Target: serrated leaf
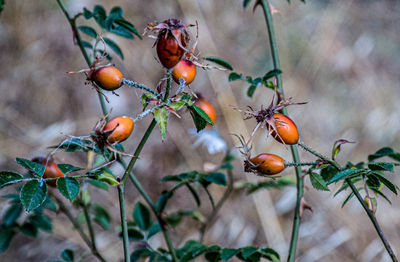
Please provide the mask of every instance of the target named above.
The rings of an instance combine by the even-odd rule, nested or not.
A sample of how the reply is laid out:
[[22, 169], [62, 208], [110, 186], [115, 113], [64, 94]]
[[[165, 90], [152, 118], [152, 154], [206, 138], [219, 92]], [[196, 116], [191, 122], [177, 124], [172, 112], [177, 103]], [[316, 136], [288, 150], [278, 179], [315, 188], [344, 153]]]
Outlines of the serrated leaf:
[[327, 166], [321, 169], [320, 173], [323, 179], [327, 182], [331, 180], [339, 171], [337, 169], [330, 165]]
[[262, 255], [262, 257], [265, 257], [269, 259], [274, 262], [280, 262], [280, 257], [279, 255], [274, 249], [266, 247], [267, 248], [263, 248], [259, 249], [259, 251]]
[[327, 185], [349, 177], [350, 176], [357, 174], [360, 174], [366, 171], [358, 169], [347, 169], [337, 173], [334, 177], [327, 182]]
[[110, 32], [122, 37], [129, 39], [133, 39], [134, 38], [131, 32], [123, 27], [121, 26], [114, 26], [110, 28], [109, 31]]
[[90, 151], [94, 151], [97, 153], [102, 153], [100, 149], [95, 146], [92, 141], [88, 140], [81, 139], [75, 138], [77, 139], [70, 139], [61, 143], [60, 145], [50, 147], [50, 148], [54, 148], [61, 149], [67, 152], [71, 152], [80, 151], [85, 152]]
[[35, 175], [39, 177], [42, 177], [45, 171], [45, 166], [40, 164], [26, 159], [20, 158], [16, 158], [16, 162], [20, 165], [33, 172], [34, 172]]
[[44, 201], [46, 197], [47, 191], [47, 187], [46, 183], [40, 182], [37, 180], [31, 180], [24, 184], [22, 188], [20, 193], [20, 197], [21, 201], [25, 208], [28, 212], [33, 210], [40, 206]]
[[252, 98], [252, 95], [253, 97], [255, 91], [257, 87], [256, 85], [250, 85], [247, 91], [247, 96], [251, 98]]
[[233, 70], [233, 68], [230, 63], [229, 63], [224, 59], [217, 57], [206, 57], [203, 59], [210, 61], [219, 65], [229, 70]]
[[221, 173], [217, 172], [219, 173], [212, 173], [205, 176], [204, 179], [205, 180], [218, 185], [226, 186], [227, 184], [226, 178], [225, 174]]
[[74, 178], [66, 177], [60, 177], [57, 181], [57, 187], [62, 195], [68, 199], [72, 202], [76, 197], [78, 194], [80, 189], [80, 185], [78, 181]]
[[139, 227], [139, 228], [143, 230], [147, 230], [151, 225], [152, 223], [151, 216], [150, 212], [146, 206], [139, 202], [135, 205], [135, 207], [133, 213], [133, 217], [135, 222]]
[[241, 255], [242, 255], [244, 259], [246, 259], [253, 254], [258, 251], [258, 248], [257, 248], [250, 246], [246, 246], [248, 247], [244, 247], [240, 249]]
[[15, 172], [11, 171], [0, 171], [0, 188], [1, 188], [8, 185], [12, 184], [12, 183], [17, 181], [23, 179], [23, 176]]
[[238, 80], [242, 80], [243, 78], [243, 76], [242, 75], [235, 72], [231, 72], [229, 75], [228, 80], [229, 82]]
[[112, 40], [108, 38], [105, 37], [103, 38], [105, 42], [117, 55], [121, 57], [121, 59], [125, 59], [124, 58], [122, 51], [118, 45]]
[[310, 180], [312, 185], [315, 189], [325, 191], [329, 191], [329, 189], [326, 184], [326, 183], [320, 174], [319, 174], [312, 172], [310, 174]]
[[159, 125], [161, 134], [162, 140], [164, 140], [166, 135], [166, 131], [168, 118], [168, 110], [164, 108], [162, 108], [154, 111], [154, 117], [158, 125]]
[[67, 249], [63, 250], [61, 254], [61, 258], [65, 260], [63, 261], [70, 262], [74, 262], [74, 252], [70, 249]]
[[65, 175], [72, 172], [83, 170], [83, 168], [72, 166], [74, 165], [66, 164], [59, 164], [57, 165], [61, 172]]
[[142, 39], [142, 37], [141, 35], [137, 30], [134, 25], [130, 23], [130, 22], [123, 19], [119, 19], [115, 21], [115, 23], [125, 28], [134, 34], [140, 39]]
[[97, 32], [93, 28], [89, 26], [86, 26], [82, 25], [84, 26], [79, 26], [78, 29], [82, 32], [89, 36], [94, 37], [92, 38], [97, 38]]

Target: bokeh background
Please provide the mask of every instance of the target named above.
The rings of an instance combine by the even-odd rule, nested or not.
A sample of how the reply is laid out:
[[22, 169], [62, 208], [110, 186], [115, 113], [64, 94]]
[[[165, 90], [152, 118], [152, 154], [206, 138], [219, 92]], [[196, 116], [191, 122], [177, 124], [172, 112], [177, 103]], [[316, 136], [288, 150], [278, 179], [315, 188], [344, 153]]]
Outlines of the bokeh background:
[[[303, 141], [323, 154], [329, 154], [334, 141], [341, 137], [357, 143], [344, 146], [339, 158], [340, 163], [365, 161], [368, 153], [372, 153], [384, 146], [391, 146], [400, 151], [400, 109], [397, 104], [400, 99], [400, 1], [382, 1], [309, 1], [305, 4], [295, 0], [290, 4], [283, 0], [272, 0], [272, 4], [280, 11], [274, 18], [286, 96], [309, 104], [289, 107], [289, 112], [299, 127]], [[41, 0], [29, 1], [7, 1], [0, 18], [0, 169], [22, 171], [13, 160], [17, 157], [29, 158], [49, 153], [47, 147], [59, 143], [65, 138], [64, 134], [87, 135], [102, 115], [96, 92], [86, 84], [84, 75], [67, 75], [66, 72], [85, 68], [86, 64], [78, 48], [73, 45], [71, 29], [55, 1]], [[253, 13], [251, 8], [243, 9], [241, 0], [220, 0], [108, 1], [64, 1], [67, 8], [73, 15], [86, 7], [91, 11], [96, 3], [104, 5], [108, 11], [117, 4], [125, 10], [124, 16], [142, 32], [148, 22], [159, 21], [172, 17], [180, 19], [187, 23], [199, 22], [199, 39], [198, 48], [201, 56], [219, 56], [229, 61], [236, 71], [246, 75], [261, 76], [272, 68], [265, 22], [260, 8]], [[331, 192], [315, 191], [306, 177], [305, 198], [314, 209], [313, 213], [306, 211], [303, 218], [298, 246], [298, 261], [390, 261], [374, 229], [357, 201], [352, 200], [342, 209], [341, 204], [348, 193], [332, 197], [338, 185], [331, 186]], [[285, 259], [289, 243], [295, 200], [295, 189], [290, 187], [282, 190], [264, 190], [251, 195], [239, 190], [235, 191], [206, 235], [205, 242], [209, 244], [217, 243], [225, 247], [238, 247], [248, 245], [267, 245], [277, 250]], [[172, 185], [159, 182], [160, 177], [219, 163], [224, 154], [210, 155], [204, 147], [193, 148], [194, 139], [187, 131], [194, 126], [188, 113], [182, 113], [182, 120], [171, 116], [166, 141], [161, 141], [158, 129], [153, 133], [135, 169], [137, 175], [154, 200], [162, 190]], [[231, 109], [230, 105], [261, 107], [269, 104], [272, 98], [272, 91], [258, 88], [253, 99], [246, 98], [247, 85], [242, 82], [227, 83], [228, 72], [199, 70], [191, 89], [200, 92], [214, 104], [218, 111], [217, 128], [231, 148], [238, 144], [230, 134], [242, 134], [247, 137], [255, 122], [251, 120], [244, 122], [240, 113]], [[60, 252], [68, 247], [82, 254], [88, 249], [63, 214], [49, 213], [54, 223], [53, 234], [41, 233], [37, 239], [31, 239], [21, 234], [14, 239], [10, 248], [0, 256], [0, 261], [45, 261], [59, 258]], [[126, 59], [120, 60], [114, 53], [114, 62], [129, 79], [154, 87], [165, 72], [157, 61], [152, 39], [145, 37], [131, 41], [111, 36], [122, 48]], [[109, 193], [91, 187], [92, 198], [108, 207], [113, 221], [109, 232], [96, 227], [99, 248], [110, 261], [119, 261], [122, 256], [122, 245], [115, 233], [119, 218], [116, 189], [110, 188]], [[399, 198], [388, 192], [392, 206], [379, 197], [377, 217], [396, 254], [400, 256]], [[117, 91], [120, 96], [109, 95], [113, 115], [124, 114], [134, 116], [141, 111], [139, 91], [124, 87]], [[290, 160], [290, 150], [265, 136], [265, 132], [259, 132], [254, 141], [253, 153], [273, 152]], [[186, 219], [184, 223], [172, 231], [174, 244], [179, 246], [189, 239], [198, 238], [199, 223]], [[133, 151], [151, 119], [147, 117], [136, 125], [133, 135], [123, 144], [129, 153]], [[183, 190], [177, 193], [167, 212], [195, 206], [193, 199]], [[55, 155], [58, 162], [85, 166], [86, 154], [71, 155], [60, 152]], [[243, 172], [241, 160], [235, 160], [234, 181], [248, 180], [257, 181], [263, 180]], [[127, 188], [128, 214], [132, 211], [134, 203], [142, 199], [130, 183]], [[206, 215], [211, 211], [206, 195], [202, 194], [203, 204], [198, 210]], [[210, 190], [217, 196], [222, 195], [224, 188], [216, 186]], [[0, 214], [7, 209], [7, 201], [0, 199]], [[164, 245], [163, 238], [157, 237], [153, 242], [154, 246]], [[308, 154], [301, 152], [302, 160], [314, 160]], [[284, 175], [293, 176], [293, 169], [287, 169]], [[400, 183], [397, 169], [392, 178]], [[0, 195], [6, 195], [12, 189], [2, 189]], [[116, 165], [113, 172], [119, 174], [123, 171]], [[84, 261], [96, 261], [92, 256]], [[94, 21], [88, 23], [97, 28]]]

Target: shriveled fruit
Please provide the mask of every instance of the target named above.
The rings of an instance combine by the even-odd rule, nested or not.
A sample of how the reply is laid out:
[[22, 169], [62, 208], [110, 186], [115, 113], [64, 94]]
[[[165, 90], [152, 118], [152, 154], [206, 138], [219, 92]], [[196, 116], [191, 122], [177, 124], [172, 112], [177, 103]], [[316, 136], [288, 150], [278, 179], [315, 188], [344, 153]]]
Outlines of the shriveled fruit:
[[283, 114], [279, 113], [274, 113], [273, 116], [276, 130], [271, 126], [269, 126], [269, 130], [272, 131], [271, 134], [278, 142], [290, 145], [297, 144], [299, 139], [299, 133], [295, 123], [287, 116]]
[[[199, 107], [207, 114], [211, 121], [215, 124], [217, 113], [216, 115], [216, 111], [214, 107], [208, 100], [203, 97], [199, 95], [197, 100], [196, 100], [194, 104]], [[211, 124], [206, 124], [209, 125]]]
[[[160, 61], [163, 66], [167, 68], [171, 68], [175, 66], [180, 60], [182, 57], [184, 53], [184, 49], [178, 44], [178, 41], [171, 32], [168, 31], [163, 34], [160, 34], [160, 35], [157, 42], [157, 54]], [[186, 46], [185, 42], [181, 39], [181, 45], [185, 47]]]
[[[36, 162], [45, 166], [45, 171], [43, 175], [43, 178], [51, 178], [64, 177], [64, 175], [58, 167], [57, 165], [52, 158], [41, 157], [37, 157], [32, 159], [33, 162]], [[54, 187], [56, 186], [56, 181], [58, 180], [50, 180], [46, 182], [48, 183], [47, 184]]]
[[274, 175], [279, 173], [284, 170], [285, 166], [285, 164], [284, 159], [277, 155], [273, 154], [264, 153], [257, 155], [257, 156], [245, 161], [245, 172], [256, 172], [260, 173], [264, 175]]
[[130, 117], [124, 116], [120, 116], [114, 118], [109, 121], [108, 121], [103, 130], [104, 134], [109, 134], [107, 139], [110, 143], [121, 142], [127, 139], [130, 135], [131, 134], [134, 127], [134, 123], [132, 119]]
[[118, 69], [112, 66], [104, 66], [106, 67], [101, 67], [94, 70], [91, 74], [90, 79], [96, 83], [100, 88], [110, 91], [115, 90], [122, 86], [122, 80], [124, 76], [123, 75]]
[[193, 62], [189, 61], [191, 60], [182, 59], [175, 65], [172, 72], [172, 76], [175, 82], [179, 84], [179, 79], [184, 79], [186, 84], [190, 84], [194, 79], [196, 75], [196, 67]]

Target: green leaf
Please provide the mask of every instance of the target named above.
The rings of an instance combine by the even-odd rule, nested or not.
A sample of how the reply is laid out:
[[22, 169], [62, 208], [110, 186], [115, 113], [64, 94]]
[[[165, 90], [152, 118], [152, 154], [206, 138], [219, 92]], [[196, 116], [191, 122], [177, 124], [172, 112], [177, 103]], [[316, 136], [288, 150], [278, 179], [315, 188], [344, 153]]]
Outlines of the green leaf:
[[25, 208], [28, 212], [35, 209], [41, 205], [44, 201], [46, 197], [47, 191], [47, 187], [46, 183], [40, 182], [37, 180], [31, 180], [24, 184], [22, 188], [20, 193], [20, 197], [21, 201]]
[[173, 191], [163, 191], [159, 198], [158, 199], [156, 203], [156, 209], [158, 214], [161, 214], [165, 208], [169, 199], [173, 196]]
[[159, 223], [158, 222], [154, 222], [150, 227], [148, 231], [147, 239], [149, 239], [158, 233], [161, 232], [162, 229]]
[[9, 185], [19, 180], [23, 179], [23, 176], [15, 172], [9, 171], [0, 171], [0, 188], [4, 187], [5, 186]]
[[229, 248], [225, 248], [221, 250], [221, 256], [220, 256], [222, 260], [227, 261], [231, 258], [239, 253], [241, 251], [238, 249]]
[[91, 11], [90, 11], [86, 8], [84, 8], [83, 13], [84, 16], [86, 20], [87, 20], [93, 17], [93, 15]]
[[228, 80], [229, 82], [239, 80], [243, 80], [243, 78], [242, 74], [239, 74], [235, 72], [231, 72], [229, 75]]
[[51, 232], [52, 230], [52, 223], [50, 219], [48, 217], [41, 213], [36, 212], [34, 215], [30, 216], [29, 217], [29, 222], [33, 224], [36, 227], [42, 230], [47, 232]]
[[106, 29], [107, 29], [105, 24], [105, 20], [107, 16], [104, 7], [100, 5], [96, 5], [94, 8], [93, 13], [92, 13], [95, 20], [101, 28]]
[[97, 38], [97, 32], [92, 27], [86, 26], [79, 26], [78, 29], [82, 32], [94, 38]]
[[94, 212], [94, 216], [95, 216], [94, 220], [101, 226], [106, 230], [108, 230], [110, 227], [111, 218], [108, 212], [104, 207], [97, 203], [96, 202], [93, 206]]
[[3, 224], [7, 227], [8, 227], [15, 223], [22, 213], [23, 210], [21, 204], [14, 204], [10, 206], [3, 215]]
[[[133, 228], [134, 227], [129, 227], [128, 230], [128, 237], [129, 241], [139, 241], [144, 240], [144, 236], [142, 232], [137, 229]], [[119, 235], [121, 239], [123, 236], [122, 231]]]
[[5, 228], [1, 230], [0, 231], [0, 253], [6, 251], [10, 244], [13, 238], [16, 233], [13, 229], [9, 228]]
[[50, 148], [54, 148], [61, 149], [67, 152], [72, 152], [79, 151], [86, 152], [90, 151], [94, 151], [97, 153], [102, 153], [100, 149], [96, 147], [95, 146], [92, 141], [88, 140], [81, 139], [75, 138], [77, 139], [70, 139], [61, 143], [60, 145], [50, 147]]
[[140, 260], [140, 258], [145, 258], [151, 256], [153, 252], [151, 250], [147, 249], [138, 249], [131, 253], [130, 260], [131, 262], [135, 262]]
[[64, 175], [65, 175], [72, 172], [83, 170], [83, 168], [72, 166], [74, 165], [66, 164], [59, 164], [57, 165], [58, 167]]
[[113, 7], [110, 11], [109, 17], [117, 18], [121, 18], [123, 15], [123, 11], [121, 7], [117, 6]]
[[240, 249], [241, 255], [242, 255], [244, 259], [246, 259], [253, 254], [258, 251], [258, 248], [257, 248], [250, 246], [246, 246], [248, 247], [244, 247]]
[[274, 69], [268, 72], [263, 76], [262, 81], [265, 81], [273, 77], [277, 76], [282, 73], [282, 71], [278, 69]]
[[106, 191], [108, 191], [108, 186], [107, 184], [97, 180], [91, 179], [89, 179], [88, 182], [92, 185], [98, 188], [102, 189]]
[[67, 262], [73, 262], [74, 260], [74, 252], [70, 249], [66, 249], [62, 251], [61, 256], [62, 259]]
[[103, 38], [105, 42], [117, 55], [121, 57], [121, 59], [125, 59], [124, 58], [122, 51], [118, 45], [112, 40], [108, 38], [105, 37]]
[[315, 189], [325, 191], [329, 191], [329, 189], [326, 184], [326, 183], [320, 174], [319, 174], [312, 172], [310, 174], [310, 180], [312, 185]]
[[[381, 174], [377, 172], [372, 172], [373, 177], [374, 176], [387, 187], [391, 191], [395, 194], [397, 195], [397, 186], [395, 185]], [[368, 177], [370, 177], [369, 175]]]
[[219, 65], [229, 70], [233, 70], [233, 68], [230, 63], [229, 63], [225, 60], [221, 58], [217, 57], [206, 57], [203, 59], [210, 61]]
[[5, 0], [0, 0], [0, 14], [2, 12], [4, 8]]
[[57, 205], [49, 195], [47, 195], [45, 200], [44, 201], [42, 206], [45, 208], [54, 212], [57, 212], [58, 211], [58, 207]]
[[368, 168], [375, 171], [388, 171], [393, 172], [394, 170], [394, 166], [396, 166], [392, 163], [384, 162], [377, 162], [373, 163], [370, 163], [368, 164]]
[[252, 85], [248, 87], [247, 93], [248, 97], [252, 98], [257, 87], [256, 85]]
[[386, 156], [391, 158], [397, 161], [400, 161], [400, 153], [394, 151], [392, 148], [388, 147], [385, 147], [380, 149], [375, 153], [373, 154], [368, 156], [368, 161], [372, 161], [376, 159], [381, 158]]
[[160, 128], [162, 140], [164, 140], [166, 135], [166, 130], [168, 118], [168, 110], [164, 108], [162, 108], [154, 111], [154, 117]]
[[226, 178], [225, 174], [221, 173], [213, 173], [206, 175], [204, 178], [205, 180], [218, 185], [226, 186], [227, 184]]
[[80, 189], [80, 185], [78, 181], [74, 178], [66, 177], [60, 177], [57, 181], [57, 187], [62, 195], [68, 199], [72, 202], [76, 197], [78, 194]]
[[128, 30], [134, 34], [140, 39], [142, 39], [142, 37], [141, 35], [134, 26], [134, 25], [130, 23], [130, 22], [123, 19], [119, 19], [115, 21], [115, 23]]
[[120, 182], [116, 179], [114, 175], [106, 169], [104, 169], [97, 177], [98, 180], [106, 183], [112, 186], [116, 186], [120, 185]]
[[122, 37], [129, 39], [133, 39], [134, 38], [130, 31], [121, 26], [114, 26], [110, 28], [109, 31], [110, 32]]
[[194, 123], [196, 127], [197, 132], [198, 132], [205, 128], [207, 124], [207, 123], [198, 113], [194, 108], [193, 106], [188, 106], [189, 111], [193, 119]]
[[151, 216], [150, 212], [146, 206], [139, 202], [138, 202], [135, 207], [133, 213], [133, 217], [135, 222], [139, 227], [139, 228], [143, 230], [146, 230], [150, 227], [152, 223]]
[[182, 218], [186, 216], [194, 219], [201, 222], [204, 222], [205, 220], [204, 216], [199, 212], [194, 210], [189, 209], [187, 210], [181, 210], [177, 212], [169, 214], [169, 215], [165, 217], [166, 220], [168, 224], [169, 225], [174, 228], [180, 224], [182, 220]]
[[252, 0], [244, 0], [243, 3], [243, 8], [246, 8], [251, 1]]
[[86, 41], [81, 41], [82, 46], [85, 48], [93, 49], [93, 48], [92, 44]]
[[352, 191], [347, 197], [341, 206], [342, 209], [347, 203], [354, 195], [354, 194]]
[[35, 173], [38, 177], [42, 177], [45, 171], [45, 166], [35, 162], [25, 159], [21, 158], [17, 158], [16, 161], [18, 164], [22, 166]]
[[29, 222], [25, 222], [21, 227], [20, 225], [20, 231], [25, 235], [33, 238], [37, 237], [38, 231], [37, 227], [33, 225], [33, 224]]
[[357, 169], [347, 169], [337, 173], [334, 177], [327, 182], [327, 185], [349, 177], [350, 176], [352, 176], [356, 174], [360, 174], [366, 171], [358, 169]]
[[267, 248], [263, 248], [259, 249], [259, 251], [263, 257], [267, 258], [274, 262], [280, 262], [280, 257], [278, 253], [274, 250], [271, 248], [265, 247]]
[[321, 169], [320, 174], [325, 181], [327, 182], [331, 180], [338, 172], [338, 170], [332, 166], [330, 165], [327, 166]]
[[192, 107], [201, 117], [202, 118], [208, 123], [213, 126], [214, 126], [214, 124], [206, 113], [199, 107], [195, 105], [192, 106]]

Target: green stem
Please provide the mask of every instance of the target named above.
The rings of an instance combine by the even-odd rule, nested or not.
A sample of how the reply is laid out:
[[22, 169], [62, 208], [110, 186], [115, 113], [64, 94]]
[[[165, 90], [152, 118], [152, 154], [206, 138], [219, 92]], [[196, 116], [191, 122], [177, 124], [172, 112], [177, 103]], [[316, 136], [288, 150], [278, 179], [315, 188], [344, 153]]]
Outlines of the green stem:
[[203, 243], [204, 238], [207, 228], [209, 225], [214, 219], [225, 202], [227, 200], [233, 189], [233, 176], [231, 170], [228, 170], [228, 185], [226, 190], [221, 198], [218, 202], [215, 207], [211, 213], [207, 218], [207, 219], [200, 229], [200, 234], [199, 241]]
[[[303, 195], [303, 179], [301, 175], [301, 167], [297, 166], [295, 168], [297, 184], [297, 191], [296, 204], [293, 223], [291, 240], [290, 245], [289, 251], [288, 262], [293, 262], [295, 259], [299, 228], [301, 219], [300, 214], [301, 199]], [[265, 18], [269, 37], [269, 41], [273, 60], [274, 69], [280, 69], [280, 64], [277, 45], [276, 43], [271, 12], [267, 0], [260, 0], [260, 3], [263, 8]], [[300, 162], [299, 154], [295, 145], [290, 146], [293, 159], [294, 162]], [[280, 91], [281, 99], [284, 99], [284, 91], [282, 85], [282, 79], [280, 73], [277, 77], [277, 82], [278, 90]], [[288, 115], [286, 108], [281, 110], [284, 115]]]
[[126, 211], [125, 201], [124, 190], [124, 185], [120, 185], [116, 188], [118, 188], [118, 192], [120, 207], [121, 224], [122, 228], [123, 242], [124, 254], [125, 262], [129, 262], [130, 260], [129, 244], [128, 229]]
[[368, 207], [362, 198], [357, 189], [348, 177], [345, 181], [347, 182], [360, 203], [367, 214], [378, 234], [384, 246], [387, 251], [393, 262], [398, 262], [398, 260], [395, 255], [394, 252], [391, 247], [382, 230], [374, 214]]
[[[84, 46], [83, 46], [80, 34], [76, 26], [76, 22], [75, 19], [71, 18], [68, 12], [65, 8], [61, 0], [57, 0], [58, 5], [59, 5], [66, 17], [71, 27], [76, 43], [79, 47], [84, 58], [88, 66], [90, 67], [92, 63], [89, 56], [86, 51]], [[106, 102], [102, 94], [98, 93], [98, 96], [102, 110], [103, 114], [106, 115], [108, 114], [108, 110], [106, 104]]]
[[297, 145], [304, 149], [306, 151], [323, 160], [331, 165], [336, 168], [336, 169], [340, 171], [341, 169], [340, 165], [335, 161], [319, 153], [312, 149], [308, 146], [302, 142], [299, 142]]
[[292, 162], [285, 162], [285, 167], [294, 166], [296, 167], [301, 166], [314, 166], [318, 164], [320, 162], [302, 162], [298, 163]]

